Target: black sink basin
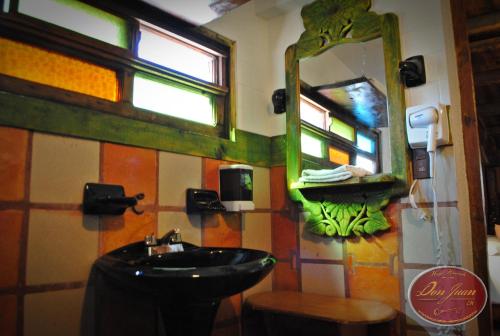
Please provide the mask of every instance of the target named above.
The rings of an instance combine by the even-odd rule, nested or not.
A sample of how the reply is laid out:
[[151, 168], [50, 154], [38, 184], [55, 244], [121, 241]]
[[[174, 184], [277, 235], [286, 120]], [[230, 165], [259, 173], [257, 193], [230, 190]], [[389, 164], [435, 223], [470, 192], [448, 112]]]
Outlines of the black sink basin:
[[[263, 251], [239, 248], [200, 247], [187, 243], [183, 243], [184, 252], [172, 252], [148, 256], [146, 247], [143, 242], [137, 242], [111, 252], [97, 259], [94, 266], [109, 282], [123, 290], [124, 295], [151, 297], [161, 315], [166, 335], [210, 335], [214, 319], [221, 299], [241, 292], [255, 285], [271, 271], [276, 261], [272, 255]], [[127, 323], [126, 317], [122, 323]]]
[[184, 298], [201, 299], [211, 299], [227, 297], [245, 290], [256, 284], [271, 271], [275, 263], [275, 259], [267, 252], [249, 249], [235, 248], [200, 247], [187, 243], [183, 243], [184, 252], [172, 252], [158, 255], [148, 256], [143, 242], [138, 242], [113, 251], [99, 258], [96, 262], [96, 266], [108, 276], [127, 288], [148, 293], [169, 296], [180, 296]]

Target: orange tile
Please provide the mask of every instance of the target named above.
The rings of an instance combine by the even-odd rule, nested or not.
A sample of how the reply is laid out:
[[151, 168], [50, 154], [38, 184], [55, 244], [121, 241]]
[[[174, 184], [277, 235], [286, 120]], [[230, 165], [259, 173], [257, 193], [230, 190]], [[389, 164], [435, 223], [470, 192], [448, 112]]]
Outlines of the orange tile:
[[203, 219], [202, 234], [202, 245], [205, 246], [230, 247], [240, 247], [242, 239], [241, 220], [241, 214], [237, 213], [227, 213], [223, 215], [221, 214], [206, 215]]
[[145, 236], [156, 232], [157, 224], [157, 214], [150, 212], [146, 212], [141, 215], [137, 215], [128, 209], [123, 216], [102, 216], [100, 224], [100, 242], [99, 251], [101, 255], [127, 244], [137, 241], [143, 240]]
[[215, 190], [219, 193], [219, 166], [225, 164], [230, 164], [230, 162], [212, 159], [208, 158], [203, 158], [203, 187], [206, 189]]
[[5, 211], [0, 211], [0, 287], [15, 286], [18, 281], [18, 271], [21, 234], [21, 230], [23, 219], [23, 212], [16, 210], [7, 210]]
[[241, 298], [241, 294], [237, 294], [222, 300], [218, 309], [215, 321], [215, 323], [223, 321], [232, 320], [241, 316], [241, 305], [242, 307]]
[[289, 259], [292, 251], [297, 251], [297, 238], [296, 227], [299, 223], [296, 223], [291, 219], [289, 217], [279, 213], [272, 213], [272, 248], [273, 254], [276, 258], [281, 259]]
[[382, 268], [361, 266], [357, 266], [354, 270], [350, 269], [348, 273], [349, 288], [351, 297], [361, 299], [375, 300], [387, 303], [392, 307], [396, 309], [400, 309], [400, 299], [399, 286], [400, 288], [399, 278], [389, 272], [389, 268]]
[[277, 167], [272, 167], [271, 170], [270, 182], [271, 204], [271, 208], [274, 210], [281, 210], [287, 208], [288, 193], [286, 185], [286, 167], [281, 166]]
[[347, 252], [353, 257], [354, 262], [375, 263], [385, 263], [389, 265], [394, 257], [398, 255], [399, 241], [397, 232], [389, 232], [374, 236], [370, 236], [347, 240]]
[[127, 196], [141, 193], [145, 193], [145, 199], [139, 202], [142, 204], [155, 204], [157, 199], [157, 152], [153, 150], [113, 144], [105, 143], [103, 147], [102, 160], [102, 175], [104, 183], [117, 184], [123, 185]]
[[15, 201], [22, 200], [24, 197], [26, 160], [27, 156], [28, 140], [28, 131], [5, 127], [0, 127], [0, 183], [2, 191], [0, 194], [0, 201]]
[[274, 275], [273, 280], [273, 291], [286, 290], [294, 291], [298, 291], [299, 286], [298, 285], [298, 274], [296, 269], [292, 269], [290, 262], [277, 262], [275, 265], [273, 275]]
[[17, 308], [17, 300], [16, 296], [12, 295], [8, 295], [6, 296], [0, 296], [0, 335], [7, 336], [12, 336], [17, 335], [16, 330]]

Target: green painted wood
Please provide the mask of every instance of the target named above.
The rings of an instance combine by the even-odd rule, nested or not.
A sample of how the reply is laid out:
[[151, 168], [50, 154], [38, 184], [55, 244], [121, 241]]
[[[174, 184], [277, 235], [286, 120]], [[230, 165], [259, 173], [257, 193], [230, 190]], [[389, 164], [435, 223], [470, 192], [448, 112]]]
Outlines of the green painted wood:
[[384, 53], [384, 58], [386, 73], [387, 96], [390, 125], [391, 155], [392, 173], [397, 179], [392, 191], [392, 195], [402, 195], [407, 193], [410, 175], [409, 170], [409, 156], [406, 135], [405, 115], [406, 111], [405, 99], [403, 86], [400, 82], [398, 69], [401, 58], [401, 48], [399, 35], [398, 19], [396, 15], [390, 13], [382, 16], [381, 22]]
[[337, 203], [326, 201], [309, 201], [305, 199], [302, 200], [303, 208], [306, 213], [305, 224], [305, 229], [314, 234], [321, 236], [333, 237], [337, 236], [346, 238], [351, 236], [372, 235], [377, 232], [387, 230], [391, 227], [381, 210], [389, 203], [389, 196], [368, 199], [361, 203]]
[[0, 125], [22, 128], [38, 131], [135, 146], [143, 147], [178, 153], [246, 163], [257, 166], [267, 167], [271, 166], [271, 138], [264, 136], [236, 129], [236, 142], [225, 139], [188, 132], [178, 129], [142, 121], [130, 119], [81, 107], [3, 92], [0, 92]]
[[[305, 30], [296, 44], [290, 46], [285, 54], [286, 74], [287, 106], [287, 178], [290, 195], [293, 201], [303, 202], [305, 199], [301, 189], [315, 188], [327, 194], [333, 194], [341, 192], [352, 193], [362, 196], [365, 192], [364, 184], [371, 189], [377, 184], [382, 191], [388, 189], [389, 196], [399, 196], [407, 192], [409, 173], [409, 162], [405, 134], [405, 124], [404, 119], [405, 107], [403, 87], [399, 81], [398, 65], [401, 58], [398, 22], [396, 15], [392, 14], [379, 15], [369, 11], [371, 0], [317, 0], [312, 3], [303, 7], [301, 14], [303, 19]], [[299, 76], [299, 63], [301, 59], [318, 55], [336, 45], [347, 43], [354, 43], [371, 40], [380, 36], [383, 40], [385, 69], [386, 73], [388, 109], [391, 129], [391, 139], [392, 175], [382, 177], [389, 180], [378, 181], [376, 176], [372, 180], [354, 179], [352, 183], [342, 183], [322, 184], [321, 189], [311, 184], [297, 184], [301, 171], [302, 155], [300, 145], [300, 122], [299, 99], [300, 95]], [[348, 189], [351, 184], [353, 189]]]
[[376, 13], [368, 11], [371, 5], [371, 0], [318, 0], [303, 7], [301, 14], [305, 30], [300, 37], [297, 43], [297, 58], [300, 59], [317, 55], [338, 44], [366, 41], [380, 36], [380, 21], [379, 17]]
[[301, 129], [301, 123], [299, 111], [300, 94], [299, 65], [296, 54], [296, 45], [293, 45], [286, 49], [285, 58], [285, 65], [286, 69], [285, 76], [287, 92], [286, 110], [286, 127], [287, 153], [286, 157], [287, 175], [287, 184], [290, 196], [293, 201], [298, 201], [303, 198], [298, 190], [290, 188], [291, 184], [297, 181], [300, 175], [301, 169], [301, 143], [300, 139]]
[[280, 136], [275, 136], [271, 137], [271, 150], [270, 148], [271, 155], [271, 159], [270, 164], [272, 167], [277, 166], [282, 166], [286, 164], [286, 135], [278, 135]]

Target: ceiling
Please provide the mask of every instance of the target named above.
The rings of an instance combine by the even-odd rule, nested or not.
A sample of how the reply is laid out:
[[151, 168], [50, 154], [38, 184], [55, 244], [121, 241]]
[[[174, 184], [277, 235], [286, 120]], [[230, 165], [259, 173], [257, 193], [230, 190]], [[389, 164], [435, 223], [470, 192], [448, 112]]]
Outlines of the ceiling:
[[248, 2], [250, 0], [170, 0], [142, 0], [142, 1], [162, 10], [196, 25], [203, 25]]
[[[183, 19], [195, 25], [203, 25], [250, 1], [251, 0], [140, 0], [170, 14]], [[261, 18], [268, 19], [281, 15], [310, 3], [313, 0], [253, 0], [254, 4], [255, 14]]]
[[491, 166], [500, 166], [500, 0], [466, 0], [466, 6], [467, 26], [471, 52], [476, 99], [476, 105], [478, 117], [482, 157], [485, 164]]

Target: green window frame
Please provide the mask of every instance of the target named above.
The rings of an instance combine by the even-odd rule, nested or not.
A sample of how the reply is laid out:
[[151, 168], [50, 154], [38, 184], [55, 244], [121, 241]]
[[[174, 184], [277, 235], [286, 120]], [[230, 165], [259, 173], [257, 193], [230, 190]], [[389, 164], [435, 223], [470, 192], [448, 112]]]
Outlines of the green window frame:
[[[119, 81], [119, 98], [117, 102], [104, 101], [100, 98], [25, 81], [0, 74], [0, 91], [46, 99], [67, 103], [136, 120], [144, 121], [206, 136], [218, 137], [235, 141], [234, 67], [232, 63], [235, 45], [233, 41], [202, 27], [195, 27], [184, 21], [147, 5], [139, 6], [133, 2], [114, 3], [110, 2], [63, 0], [44, 0], [50, 2], [59, 3], [74, 10], [81, 10], [87, 15], [93, 15], [118, 25], [121, 36], [116, 43], [108, 43], [94, 36], [86, 36], [80, 31], [57, 22], [51, 23], [19, 11], [19, 5], [24, 0], [18, 0], [9, 2], [1, 1], [5, 12], [0, 12], [0, 36], [57, 52], [116, 71]], [[206, 52], [213, 51], [216, 56], [215, 69], [216, 75], [214, 81], [210, 82], [138, 57], [138, 47], [141, 25], [153, 26], [180, 37], [185, 45]], [[191, 117], [182, 118], [134, 105], [134, 80], [138, 77], [147, 78], [203, 97], [207, 97], [212, 106], [213, 121], [193, 121]]]

